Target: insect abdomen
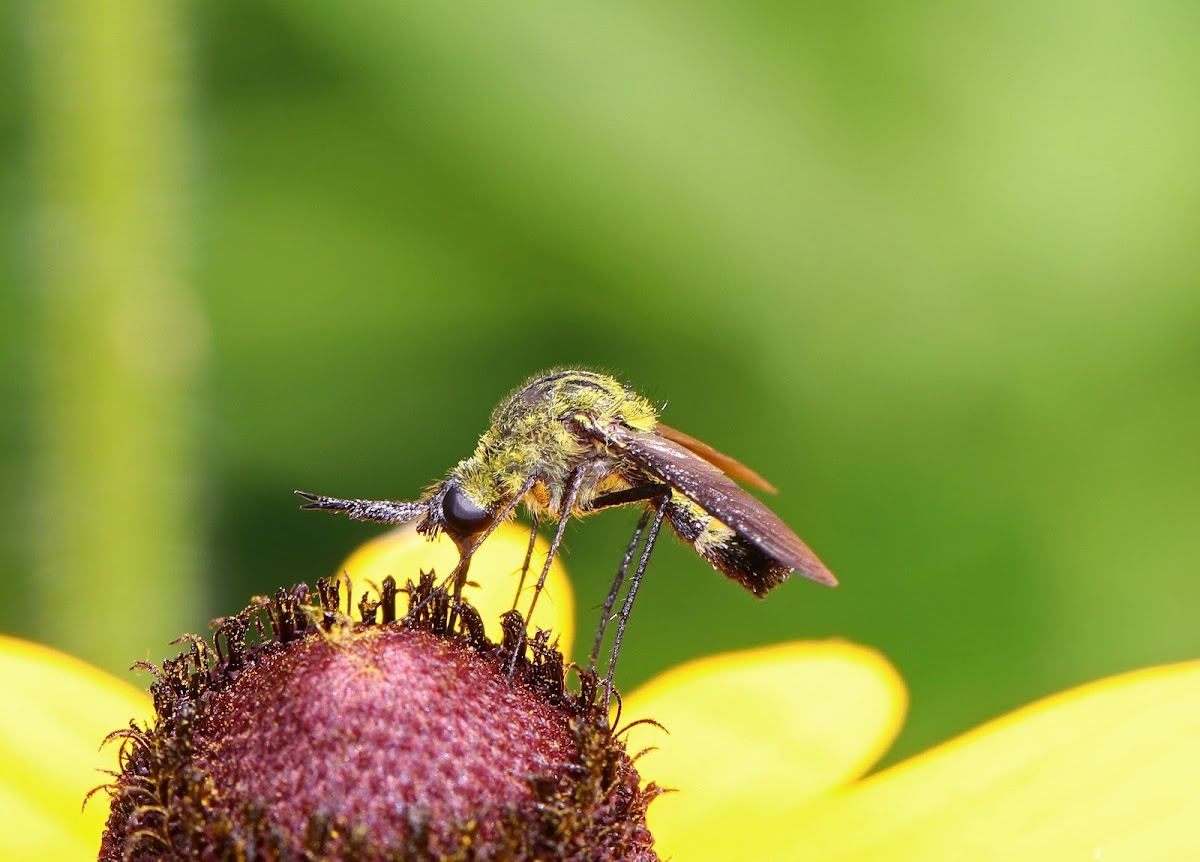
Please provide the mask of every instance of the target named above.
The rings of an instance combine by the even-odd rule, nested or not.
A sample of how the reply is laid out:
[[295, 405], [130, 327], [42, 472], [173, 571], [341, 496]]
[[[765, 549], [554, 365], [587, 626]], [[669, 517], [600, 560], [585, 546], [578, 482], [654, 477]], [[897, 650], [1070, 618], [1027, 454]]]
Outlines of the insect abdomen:
[[677, 496], [661, 505], [666, 517], [677, 535], [691, 544], [699, 555], [724, 574], [739, 583], [757, 597], [764, 598], [771, 589], [789, 579], [792, 570], [766, 554], [754, 544], [719, 522], [702, 509], [684, 498]]

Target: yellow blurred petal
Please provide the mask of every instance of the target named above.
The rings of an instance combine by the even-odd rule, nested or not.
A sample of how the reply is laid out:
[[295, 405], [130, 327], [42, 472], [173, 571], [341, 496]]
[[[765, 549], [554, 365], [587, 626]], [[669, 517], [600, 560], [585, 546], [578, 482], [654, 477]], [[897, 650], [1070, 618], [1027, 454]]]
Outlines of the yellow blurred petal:
[[761, 858], [742, 854], [744, 834], [767, 835], [787, 828], [783, 815], [808, 800], [862, 774], [890, 744], [903, 719], [907, 698], [903, 683], [891, 665], [877, 652], [842, 641], [794, 643], [703, 659], [675, 668], [626, 698], [622, 721], [653, 718], [670, 733], [645, 724], [630, 729], [626, 742], [630, 752], [657, 746], [636, 763], [642, 777], [678, 791], [656, 799], [649, 809], [649, 821], [659, 855], [680, 860]]
[[[391, 574], [401, 586], [409, 579], [416, 580], [420, 571], [432, 571], [444, 577], [458, 564], [459, 556], [455, 544], [442, 533], [431, 543], [409, 524], [390, 531], [360, 547], [343, 564], [340, 570], [349, 574], [358, 592], [367, 581], [379, 584]], [[468, 586], [463, 594], [481, 613], [490, 639], [501, 640], [499, 616], [512, 608], [528, 544], [529, 529], [508, 521], [500, 526], [483, 544], [470, 561], [469, 580], [479, 586]], [[557, 633], [560, 652], [569, 657], [574, 627], [574, 599], [567, 575], [556, 557], [552, 564], [543, 593], [535, 609], [533, 625]], [[518, 609], [524, 613], [546, 557], [548, 544], [539, 536]]]
[[144, 722], [154, 715], [148, 695], [67, 655], [30, 643], [0, 636], [0, 687], [4, 705], [0, 713], [0, 823], [0, 860], [95, 860], [108, 810], [108, 797], [100, 792], [81, 810], [86, 793], [110, 779], [100, 769], [117, 769], [118, 743], [99, 748], [108, 733], [127, 726], [132, 717]]
[[886, 860], [971, 860], [1185, 862], [1200, 860], [1200, 661], [1126, 674], [1061, 694], [1016, 712], [810, 807], [791, 821], [794, 841], [769, 848], [747, 848], [748, 859]]

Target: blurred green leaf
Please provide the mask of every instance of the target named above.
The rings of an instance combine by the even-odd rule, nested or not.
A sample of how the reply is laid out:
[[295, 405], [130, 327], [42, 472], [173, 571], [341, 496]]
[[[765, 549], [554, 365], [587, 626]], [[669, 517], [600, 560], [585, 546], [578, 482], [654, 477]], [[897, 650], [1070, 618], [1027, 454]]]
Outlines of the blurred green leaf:
[[[582, 364], [615, 372], [665, 406], [668, 421], [749, 462], [783, 489], [771, 502], [843, 579], [835, 592], [793, 583], [759, 604], [711, 573], [685, 548], [663, 544], [639, 600], [622, 665], [626, 686], [691, 655], [788, 638], [843, 636], [882, 648], [913, 686], [912, 716], [896, 757], [1048, 692], [1129, 667], [1195, 656], [1200, 549], [1200, 348], [1200, 181], [1195, 8], [1171, 2], [957, 4], [644, 4], [322, 3], [255, 0], [194, 8], [196, 280], [210, 324], [212, 365], [198, 445], [205, 455], [213, 527], [208, 578], [226, 611], [252, 593], [324, 574], [373, 528], [295, 512], [293, 487], [357, 496], [411, 497], [469, 452], [493, 405], [525, 377], [551, 365]], [[579, 582], [580, 626], [590, 627], [636, 516], [613, 511], [569, 528], [567, 563]], [[0, 353], [20, 405], [25, 355]], [[20, 176], [25, 143], [2, 150], [4, 177]], [[5, 181], [0, 194], [20, 201], [20, 182]]]

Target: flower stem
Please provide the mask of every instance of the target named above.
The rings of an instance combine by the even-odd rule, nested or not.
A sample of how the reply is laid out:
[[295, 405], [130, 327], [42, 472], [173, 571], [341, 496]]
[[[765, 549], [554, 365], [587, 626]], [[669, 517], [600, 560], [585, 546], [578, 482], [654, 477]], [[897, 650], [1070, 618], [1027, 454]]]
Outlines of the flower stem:
[[146, 643], [165, 643], [171, 633], [194, 625], [198, 547], [194, 453], [190, 444], [195, 378], [202, 341], [199, 318], [185, 279], [183, 238], [185, 133], [183, 104], [188, 66], [183, 49], [182, 4], [174, 0], [38, 0], [27, 5], [33, 130], [36, 413], [34, 420], [35, 471], [32, 492], [36, 628], [44, 639], [113, 670], [145, 657]]

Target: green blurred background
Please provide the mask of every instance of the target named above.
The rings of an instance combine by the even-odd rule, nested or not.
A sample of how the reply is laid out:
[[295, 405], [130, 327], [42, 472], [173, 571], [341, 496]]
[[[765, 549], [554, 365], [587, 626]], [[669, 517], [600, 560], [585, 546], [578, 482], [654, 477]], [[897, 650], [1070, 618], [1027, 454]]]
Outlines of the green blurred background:
[[[959, 3], [359, 3], [28, 0], [2, 12], [0, 124], [0, 397], [2, 630], [59, 645], [113, 670], [167, 653], [166, 641], [279, 586], [324, 575], [377, 527], [299, 512], [291, 489], [408, 499], [470, 451], [496, 401], [528, 375], [555, 364], [609, 369], [667, 408], [663, 418], [751, 464], [783, 489], [771, 503], [843, 580], [835, 591], [797, 580], [759, 603], [673, 542], [662, 544], [637, 606], [619, 680], [627, 688], [688, 657], [795, 638], [843, 637], [880, 648], [900, 669], [913, 692], [910, 720], [891, 758], [915, 751], [1037, 697], [1120, 670], [1196, 656], [1200, 642], [1200, 171], [1200, 5], [1167, 1]], [[566, 560], [577, 582], [582, 632], [590, 630], [637, 513], [621, 509], [570, 527]]]

